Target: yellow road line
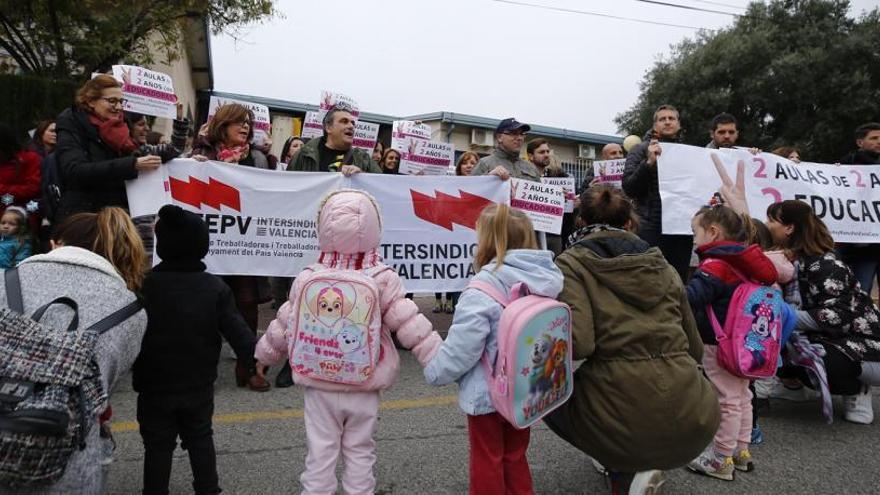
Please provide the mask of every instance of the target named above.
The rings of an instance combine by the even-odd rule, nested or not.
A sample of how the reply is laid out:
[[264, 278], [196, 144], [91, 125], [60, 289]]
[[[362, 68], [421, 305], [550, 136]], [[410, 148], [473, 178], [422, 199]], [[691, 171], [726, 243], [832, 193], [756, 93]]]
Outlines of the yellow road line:
[[[260, 411], [237, 413], [216, 414], [213, 418], [213, 424], [225, 424], [248, 423], [269, 420], [275, 420], [294, 419], [303, 417], [303, 411], [299, 409], [264, 411]], [[382, 402], [379, 410], [399, 410], [443, 406], [457, 403], [457, 395], [429, 397], [420, 399], [404, 399]], [[138, 424], [135, 420], [126, 422], [112, 422], [112, 432], [117, 433], [122, 433], [138, 431]]]

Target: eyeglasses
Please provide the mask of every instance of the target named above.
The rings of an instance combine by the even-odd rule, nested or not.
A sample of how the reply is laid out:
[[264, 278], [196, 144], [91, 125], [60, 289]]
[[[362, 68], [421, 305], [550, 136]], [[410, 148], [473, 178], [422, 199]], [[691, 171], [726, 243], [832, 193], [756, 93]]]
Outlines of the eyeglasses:
[[252, 122], [248, 119], [245, 119], [235, 122], [232, 123], [244, 126], [245, 125], [250, 126], [248, 127], [252, 126]]
[[124, 104], [127, 100], [125, 98], [105, 97], [100, 97], [100, 99], [107, 101], [111, 106], [124, 105]]
[[525, 137], [525, 133], [521, 132], [503, 132], [502, 134], [510, 136], [517, 138], [518, 137], [523, 138]]

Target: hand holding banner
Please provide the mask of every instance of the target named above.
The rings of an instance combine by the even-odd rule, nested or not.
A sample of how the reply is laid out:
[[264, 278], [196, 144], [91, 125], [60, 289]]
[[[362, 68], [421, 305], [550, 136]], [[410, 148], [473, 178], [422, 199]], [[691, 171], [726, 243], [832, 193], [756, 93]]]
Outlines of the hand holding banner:
[[400, 174], [413, 175], [448, 175], [454, 159], [454, 147], [449, 143], [418, 140], [412, 140], [409, 149], [401, 153], [401, 159], [399, 170]]
[[112, 70], [114, 78], [123, 83], [123, 93], [125, 100], [123, 107], [123, 111], [173, 119], [176, 118], [176, 107], [177, 97], [174, 91], [172, 79], [166, 74], [136, 66], [124, 65], [113, 65]]
[[535, 230], [560, 235], [562, 227], [562, 219], [564, 211], [565, 195], [562, 187], [543, 183], [512, 178], [509, 179], [511, 195], [510, 200], [510, 207], [519, 209], [528, 215], [532, 222]]

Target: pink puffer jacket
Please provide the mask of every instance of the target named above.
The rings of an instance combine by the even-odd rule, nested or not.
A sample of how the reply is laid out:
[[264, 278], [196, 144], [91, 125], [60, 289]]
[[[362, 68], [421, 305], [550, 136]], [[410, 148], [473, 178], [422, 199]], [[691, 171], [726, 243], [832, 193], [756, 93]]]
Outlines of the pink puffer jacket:
[[[335, 383], [309, 378], [293, 371], [295, 384], [330, 391], [367, 391], [388, 389], [394, 382], [399, 372], [399, 356], [391, 338], [391, 331], [395, 331], [401, 344], [411, 350], [422, 365], [427, 364], [436, 352], [442, 340], [429, 321], [421, 314], [413, 301], [406, 298], [400, 277], [391, 269], [379, 271], [374, 277], [380, 293], [380, 306], [383, 322], [380, 343], [380, 356], [378, 365], [369, 379], [361, 384], [353, 385]], [[341, 268], [360, 269], [384, 266], [377, 251], [381, 236], [381, 219], [375, 200], [365, 192], [357, 190], [341, 190], [330, 194], [323, 202], [318, 218], [318, 237], [322, 253], [318, 262], [329, 268]], [[257, 360], [266, 364], [278, 364], [288, 356], [287, 326], [295, 302], [303, 288], [300, 275], [294, 282], [289, 299], [279, 310], [264, 336], [258, 342], [255, 354]], [[309, 272], [308, 267], [301, 275]]]

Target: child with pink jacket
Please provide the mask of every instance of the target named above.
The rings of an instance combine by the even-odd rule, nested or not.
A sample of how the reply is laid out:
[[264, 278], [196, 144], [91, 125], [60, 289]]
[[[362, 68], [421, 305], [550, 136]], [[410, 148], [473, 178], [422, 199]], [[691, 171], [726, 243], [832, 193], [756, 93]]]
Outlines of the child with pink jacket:
[[[293, 368], [294, 383], [304, 386], [304, 416], [308, 451], [304, 471], [300, 478], [304, 494], [331, 494], [336, 492], [337, 484], [335, 469], [340, 451], [345, 463], [342, 484], [344, 492], [351, 494], [372, 494], [375, 490], [373, 467], [376, 459], [374, 439], [381, 391], [393, 385], [399, 371], [399, 357], [389, 332], [395, 331], [400, 344], [410, 349], [423, 366], [432, 358], [442, 340], [411, 300], [407, 299], [400, 278], [393, 269], [386, 269], [378, 252], [381, 235], [381, 217], [375, 200], [364, 191], [345, 189], [328, 194], [319, 209], [317, 230], [321, 252], [318, 263], [328, 268], [367, 270], [372, 274], [379, 290], [379, 301], [382, 318], [379, 360], [369, 378], [356, 385], [336, 383], [305, 376]], [[261, 366], [276, 365], [288, 357], [288, 328], [293, 308], [303, 289], [303, 278], [313, 270], [307, 267], [295, 280], [288, 301], [280, 309], [256, 347], [255, 356]]]

